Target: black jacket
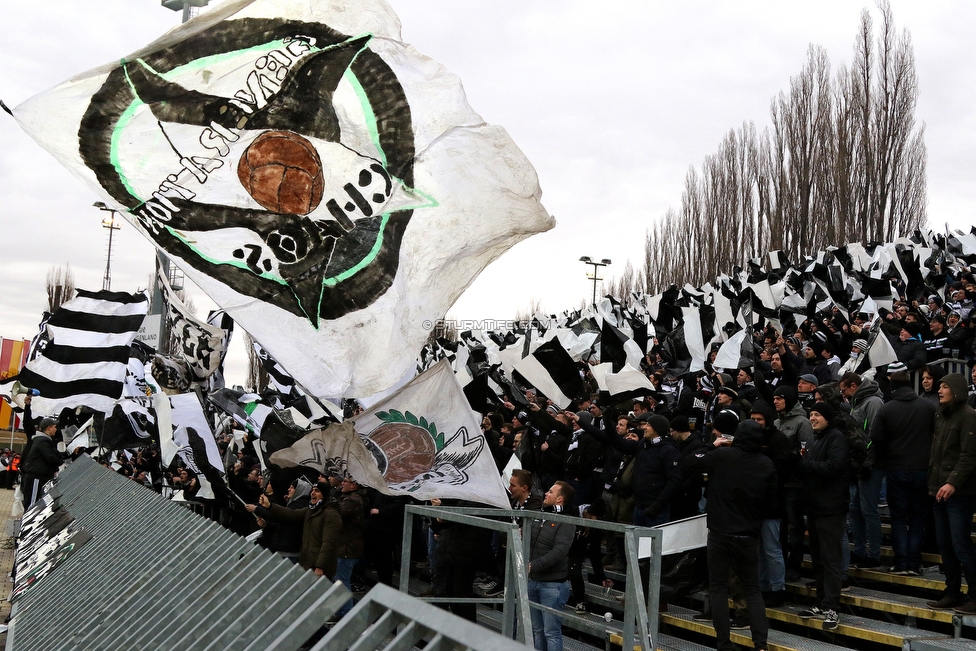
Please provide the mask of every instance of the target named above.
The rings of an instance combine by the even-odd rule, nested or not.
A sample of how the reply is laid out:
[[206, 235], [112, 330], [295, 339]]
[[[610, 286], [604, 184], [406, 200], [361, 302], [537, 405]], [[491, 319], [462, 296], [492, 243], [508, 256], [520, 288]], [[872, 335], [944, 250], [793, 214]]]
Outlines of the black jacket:
[[890, 401], [882, 406], [874, 420], [870, 432], [869, 460], [873, 460], [873, 466], [890, 470], [902, 470], [923, 471], [927, 470], [931, 450], [936, 410], [930, 401], [920, 397], [909, 387], [899, 387], [893, 391]]
[[31, 440], [31, 447], [25, 458], [22, 470], [24, 476], [38, 479], [42, 484], [53, 478], [67, 456], [59, 452], [53, 439], [40, 431]]
[[[699, 514], [699, 504], [701, 500], [704, 483], [701, 472], [682, 471], [682, 477], [680, 489], [675, 497], [671, 502], [671, 520], [677, 520], [692, 517]], [[696, 432], [692, 432], [684, 441], [676, 442], [682, 463], [689, 457], [708, 446]]]
[[568, 567], [569, 553], [574, 539], [576, 527], [572, 524], [543, 519], [531, 521], [530, 561], [531, 568], [529, 579], [545, 582], [559, 582], [566, 581], [568, 577]]
[[681, 472], [679, 467], [681, 455], [671, 438], [659, 438], [652, 440], [645, 438], [638, 441], [630, 441], [613, 435], [604, 441], [627, 454], [634, 454], [633, 495], [637, 507], [646, 510], [649, 515], [656, 515], [669, 505], [681, 488]]
[[954, 398], [951, 404], [941, 406], [936, 417], [931, 456], [929, 461], [928, 478], [929, 494], [934, 496], [945, 483], [953, 485], [957, 494], [964, 496], [976, 494], [976, 411], [966, 404], [967, 387], [965, 378], [958, 374], [948, 374], [941, 379], [952, 390]]
[[826, 429], [815, 433], [814, 440], [807, 448], [805, 456], [801, 459], [801, 471], [803, 475], [803, 492], [807, 507], [807, 513], [816, 516], [838, 515], [848, 512], [850, 499], [850, 483], [849, 479], [850, 461], [850, 450], [846, 435], [831, 423]]
[[682, 461], [682, 470], [686, 472], [706, 472], [709, 476], [709, 495], [706, 507], [708, 530], [724, 534], [758, 536], [762, 525], [765, 504], [778, 499], [776, 471], [773, 462], [761, 452], [762, 432], [757, 422], [749, 419], [739, 423], [732, 446], [715, 448], [707, 451], [702, 449]]

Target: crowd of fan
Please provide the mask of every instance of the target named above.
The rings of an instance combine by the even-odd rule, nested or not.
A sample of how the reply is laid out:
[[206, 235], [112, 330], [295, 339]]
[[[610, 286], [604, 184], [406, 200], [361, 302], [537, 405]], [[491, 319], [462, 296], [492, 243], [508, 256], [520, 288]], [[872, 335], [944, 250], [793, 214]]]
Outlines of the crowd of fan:
[[[567, 603], [583, 615], [588, 610], [581, 566], [589, 558], [597, 582], [612, 587], [604, 571], [626, 570], [623, 538], [585, 527], [585, 518], [651, 527], [708, 513], [708, 578], [713, 612], [700, 615], [714, 620], [720, 649], [727, 648], [730, 628], [751, 626], [755, 649], [766, 648], [765, 607], [786, 601], [785, 583], [799, 580], [808, 532], [815, 577], [816, 605], [800, 614], [823, 620], [824, 629], [837, 628], [840, 593], [846, 588], [848, 567], [920, 576], [923, 550], [939, 551], [946, 583], [944, 595], [928, 605], [976, 615], [976, 600], [962, 593], [962, 578], [976, 586], [976, 560], [971, 539], [976, 493], [976, 398], [968, 380], [975, 384], [976, 284], [951, 286], [946, 304], [935, 295], [924, 305], [896, 302], [892, 312], [882, 311], [881, 335], [888, 338], [899, 361], [881, 367], [869, 368], [869, 315], [828, 311], [807, 319], [795, 332], [753, 328], [755, 362], [732, 370], [713, 366], [718, 347], [711, 349], [703, 371], [677, 374], [656, 343], [643, 362], [656, 391], [624, 403], [600, 393], [586, 363], [578, 366], [588, 393], [563, 410], [532, 390], [510, 397], [483, 419], [483, 430], [500, 474], [516, 456], [521, 467], [510, 474], [509, 489], [513, 509], [563, 512], [583, 518], [578, 527], [535, 519], [528, 575], [531, 600], [561, 610]], [[392, 584], [407, 498], [389, 497], [345, 477], [293, 473], [264, 476], [249, 444], [235, 455], [225, 455], [230, 502], [223, 523], [244, 536], [263, 530], [258, 543], [355, 591], [370, 566], [382, 582]], [[432, 595], [470, 598], [473, 588], [492, 595], [504, 576], [504, 540], [481, 529], [435, 520], [425, 522]], [[159, 470], [158, 451], [153, 446], [117, 457], [114, 468], [144, 484]], [[532, 609], [535, 648], [551, 651], [562, 649], [558, 617]], [[163, 481], [191, 501], [200, 489], [200, 478], [178, 461]], [[893, 557], [882, 556], [881, 508], [886, 504], [890, 514]], [[475, 621], [472, 602], [444, 606]], [[730, 619], [726, 599], [730, 581], [737, 614]], [[9, 482], [14, 456], [0, 455]], [[947, 373], [947, 368], [963, 368], [967, 359], [971, 373]], [[727, 472], [731, 463], [754, 472]], [[665, 585], [672, 597], [681, 589]], [[225, 452], [229, 438], [218, 441]]]
[[[605, 503], [607, 517], [621, 523], [654, 526], [708, 512], [709, 577], [713, 592], [722, 577], [714, 576], [713, 535], [722, 534], [755, 542], [754, 563], [736, 566], [732, 589], [737, 611], [731, 627], [750, 626], [750, 592], [759, 592], [766, 607], [780, 605], [786, 600], [785, 582], [799, 580], [808, 531], [817, 593], [816, 605], [800, 615], [823, 620], [825, 630], [837, 628], [840, 593], [848, 587], [848, 568], [921, 576], [923, 549], [940, 552], [946, 585], [944, 594], [928, 606], [976, 615], [976, 600], [962, 592], [962, 578], [976, 586], [976, 559], [971, 538], [976, 494], [976, 416], [975, 285], [950, 287], [948, 304], [934, 295], [923, 305], [895, 302], [893, 311], [882, 311], [881, 336], [886, 336], [899, 360], [883, 367], [869, 368], [869, 314], [824, 312], [804, 321], [794, 334], [755, 328], [755, 363], [732, 370], [713, 367], [718, 347], [711, 349], [704, 371], [674, 376], [655, 346], [644, 362], [657, 391], [632, 403], [615, 404], [601, 393], [583, 364], [580, 370], [593, 393], [562, 411], [530, 391], [527, 406], [507, 402], [485, 422], [501, 463], [508, 447], [533, 474], [537, 491], [562, 480], [572, 487], [577, 504]], [[729, 446], [767, 457], [776, 474], [771, 486], [732, 478], [719, 490], [714, 475], [721, 457], [709, 457], [711, 450]], [[620, 537], [604, 541], [610, 570], [625, 568]], [[888, 506], [894, 558], [882, 556], [881, 510]], [[728, 614], [702, 614], [714, 620], [721, 648], [728, 643]], [[755, 648], [766, 648], [765, 616], [751, 621]]]

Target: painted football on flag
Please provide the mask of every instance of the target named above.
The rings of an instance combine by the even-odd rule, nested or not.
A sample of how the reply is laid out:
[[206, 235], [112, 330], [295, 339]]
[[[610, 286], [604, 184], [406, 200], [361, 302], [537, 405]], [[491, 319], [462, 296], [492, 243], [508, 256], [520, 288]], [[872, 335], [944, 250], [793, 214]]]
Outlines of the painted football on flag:
[[18, 106], [13, 115], [29, 134], [128, 219], [271, 353], [295, 379], [317, 396], [367, 396], [390, 387], [410, 366], [429, 334], [422, 324], [441, 318], [482, 269], [518, 241], [552, 227], [533, 168], [503, 129], [488, 124], [468, 105], [459, 79], [400, 40], [399, 20], [383, 0], [369, 0], [352, 4], [295, 0], [230, 0], [210, 9], [136, 53], [79, 76]]
[[[270, 131], [262, 134], [247, 147], [238, 164], [238, 178], [251, 197], [271, 212], [307, 215], [317, 207], [322, 199], [323, 187], [322, 165], [316, 150], [308, 140], [297, 134], [285, 131]], [[293, 243], [291, 251], [297, 259], [297, 245]]]

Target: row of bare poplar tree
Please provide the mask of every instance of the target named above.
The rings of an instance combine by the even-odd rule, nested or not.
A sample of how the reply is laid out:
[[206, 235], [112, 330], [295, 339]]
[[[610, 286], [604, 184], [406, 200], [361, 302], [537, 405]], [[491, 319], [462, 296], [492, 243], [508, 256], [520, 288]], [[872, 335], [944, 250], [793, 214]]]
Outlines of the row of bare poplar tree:
[[791, 79], [790, 89], [771, 99], [771, 125], [759, 133], [752, 121], [728, 133], [715, 154], [706, 158], [699, 170], [689, 169], [679, 209], [671, 209], [647, 232], [642, 269], [628, 263], [621, 275], [606, 285], [605, 293], [626, 298], [633, 291], [656, 293], [675, 283], [698, 285], [770, 251], [781, 250], [793, 262], [814, 251], [851, 242], [891, 241], [926, 223], [926, 155], [924, 127], [915, 123], [918, 88], [912, 43], [907, 30], [897, 35], [889, 3], [879, 1], [880, 25], [877, 37], [870, 12], [863, 10], [852, 63], [833, 74], [825, 49], [811, 44], [803, 71]]

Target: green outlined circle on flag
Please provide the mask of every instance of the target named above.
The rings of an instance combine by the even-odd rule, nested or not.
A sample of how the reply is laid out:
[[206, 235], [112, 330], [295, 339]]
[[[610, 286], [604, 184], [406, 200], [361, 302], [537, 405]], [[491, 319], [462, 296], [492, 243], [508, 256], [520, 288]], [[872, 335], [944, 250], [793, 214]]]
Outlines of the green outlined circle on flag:
[[244, 18], [220, 23], [152, 53], [120, 62], [93, 96], [78, 129], [80, 154], [103, 188], [122, 205], [150, 239], [169, 254], [240, 293], [308, 319], [313, 327], [370, 305], [390, 287], [398, 271], [400, 243], [414, 209], [437, 204], [414, 186], [414, 135], [409, 102], [394, 72], [369, 46], [372, 35], [345, 36], [322, 24], [262, 18]]

